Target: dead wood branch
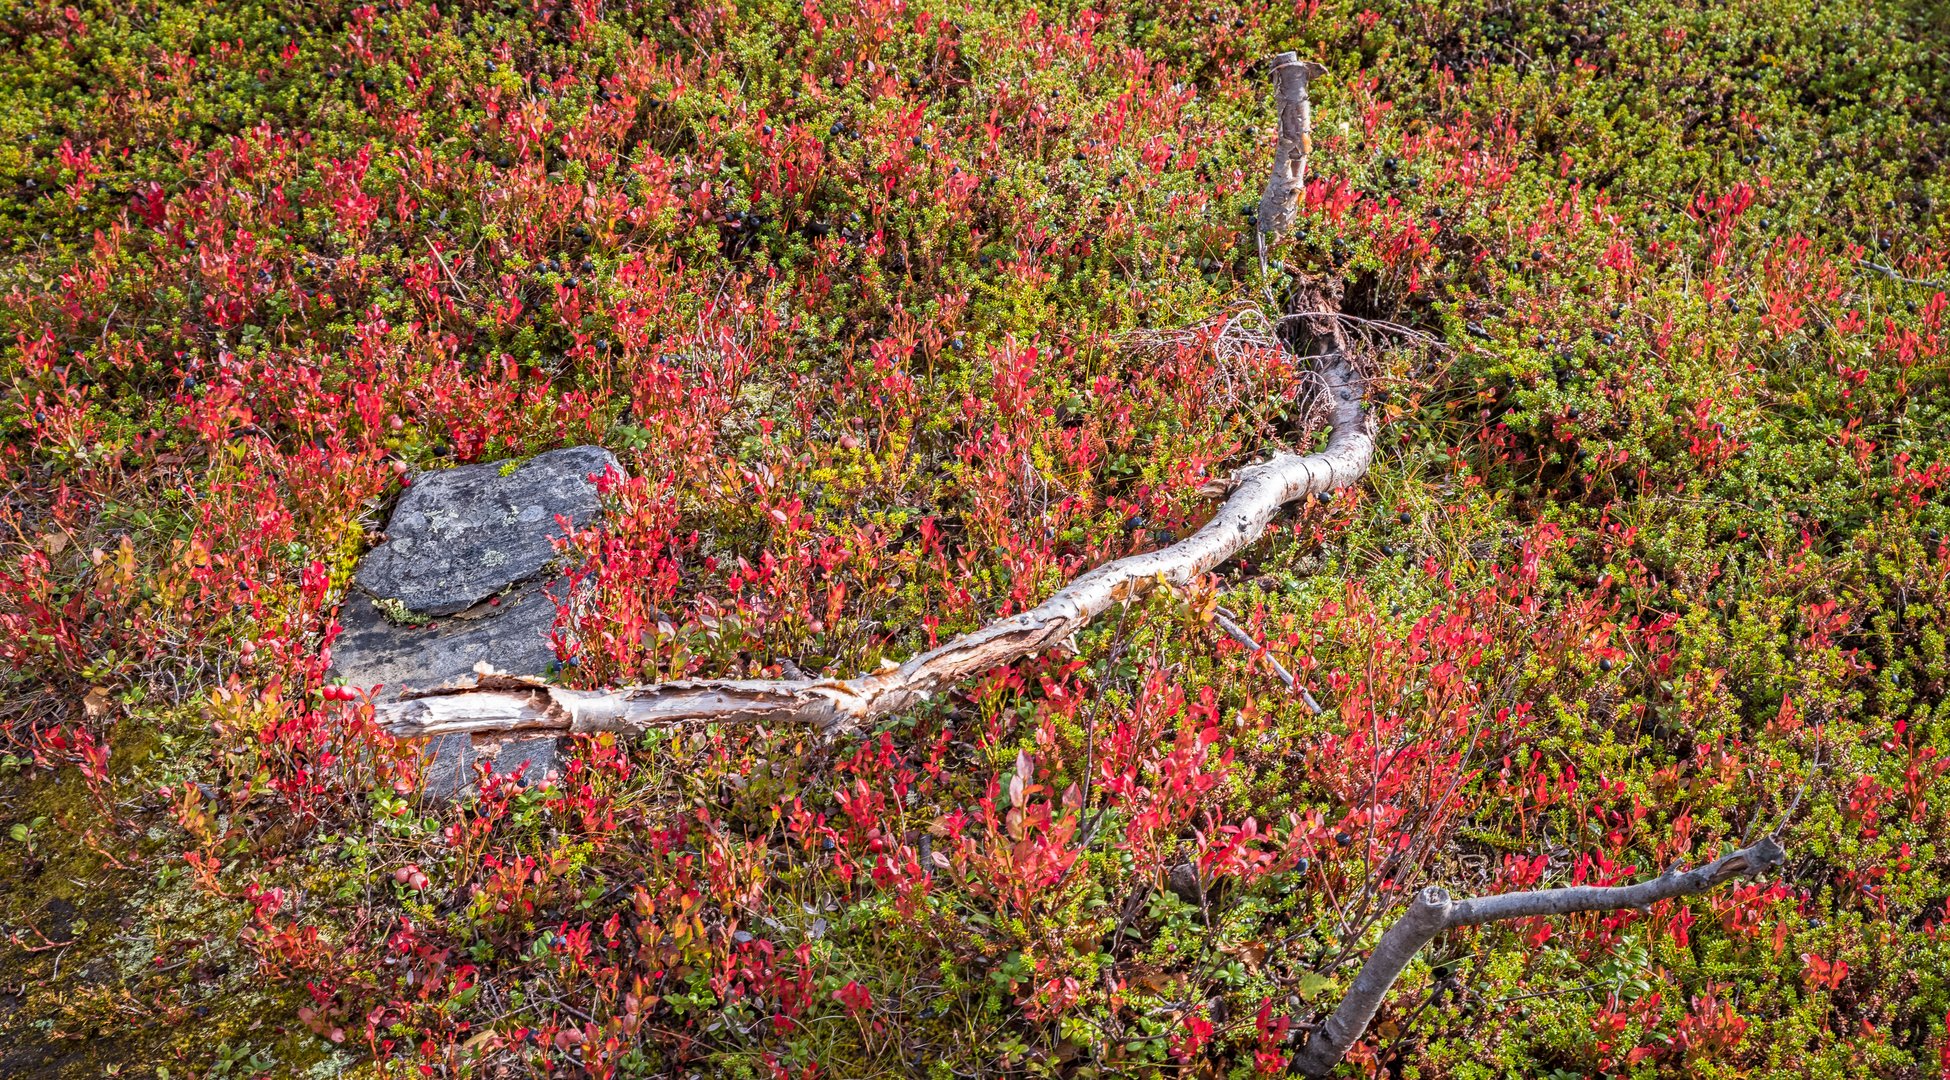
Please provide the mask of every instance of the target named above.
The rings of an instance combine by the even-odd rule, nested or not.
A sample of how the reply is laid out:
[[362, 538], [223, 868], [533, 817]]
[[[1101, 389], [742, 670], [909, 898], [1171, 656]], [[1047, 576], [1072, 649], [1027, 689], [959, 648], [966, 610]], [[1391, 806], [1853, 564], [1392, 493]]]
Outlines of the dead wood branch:
[[1212, 614], [1213, 621], [1254, 658], [1263, 660], [1289, 692], [1298, 693], [1298, 687], [1294, 677], [1270, 650], [1259, 642], [1225, 610], [1219, 609]]
[[1518, 892], [1455, 901], [1446, 890], [1435, 886], [1420, 890], [1400, 918], [1385, 932], [1335, 1012], [1310, 1037], [1294, 1064], [1303, 1075], [1319, 1077], [1331, 1071], [1363, 1033], [1404, 968], [1435, 936], [1448, 929], [1521, 918], [1624, 909], [1643, 910], [1660, 901], [1706, 892], [1732, 879], [1761, 875], [1781, 865], [1786, 853], [1773, 838], [1766, 838], [1690, 871], [1669, 870], [1656, 878], [1633, 885], [1612, 887], [1584, 886]]
[[1261, 644], [1222, 607], [1213, 613], [1213, 621], [1237, 643], [1248, 650], [1254, 658], [1262, 660], [1291, 694], [1298, 695], [1312, 715], [1319, 715], [1324, 711], [1308, 688], [1300, 686], [1295, 677], [1267, 647]]
[[1183, 590], [1258, 539], [1282, 507], [1302, 498], [1354, 484], [1366, 473], [1374, 448], [1363, 404], [1363, 379], [1353, 362], [1337, 352], [1325, 358], [1321, 370], [1330, 403], [1332, 430], [1324, 448], [1313, 454], [1284, 453], [1233, 473], [1233, 493], [1205, 526], [1175, 545], [1105, 564], [1088, 572], [1038, 606], [956, 638], [893, 669], [849, 679], [698, 680], [606, 691], [571, 690], [508, 676], [483, 676], [474, 686], [437, 690], [378, 706], [378, 721], [393, 734], [412, 737], [523, 730], [630, 731], [701, 722], [806, 723], [828, 731], [847, 730], [910, 706], [984, 672], [1059, 643], [1114, 606], [1141, 598], [1157, 585]]
[[[886, 670], [849, 679], [689, 680], [614, 690], [573, 690], [506, 675], [485, 674], [472, 685], [421, 692], [377, 707], [377, 719], [387, 731], [406, 737], [533, 730], [634, 732], [676, 725], [719, 722], [802, 723], [830, 732], [848, 730], [893, 713], [999, 666], [1058, 644], [1114, 606], [1138, 600], [1158, 585], [1183, 590], [1257, 540], [1282, 508], [1300, 499], [1354, 484], [1365, 475], [1375, 449], [1364, 404], [1366, 375], [1347, 347], [1337, 319], [1301, 323], [1319, 346], [1310, 349], [1330, 432], [1324, 448], [1312, 454], [1282, 453], [1232, 474], [1229, 496], [1209, 522], [1176, 545], [1100, 565], [1030, 610], [986, 625]], [[1261, 216], [1293, 213], [1310, 143], [1306, 83], [1325, 70], [1286, 53], [1275, 59], [1281, 111], [1281, 143]], [[1314, 282], [1295, 290], [1302, 313], [1338, 315], [1338, 294]]]
[[1864, 259], [1858, 259], [1858, 265], [1881, 274], [1899, 283], [1939, 289], [1950, 287], [1950, 282], [1928, 279], [1918, 279], [1905, 276], [1892, 267]]

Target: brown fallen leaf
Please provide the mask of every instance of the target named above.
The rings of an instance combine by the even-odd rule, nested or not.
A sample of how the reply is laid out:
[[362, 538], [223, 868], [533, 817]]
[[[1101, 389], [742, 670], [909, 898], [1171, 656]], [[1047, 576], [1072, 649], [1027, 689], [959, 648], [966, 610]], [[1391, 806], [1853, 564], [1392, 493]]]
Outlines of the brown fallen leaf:
[[82, 703], [85, 716], [91, 720], [101, 719], [111, 711], [113, 703], [107, 689], [99, 685], [90, 689], [84, 697]]

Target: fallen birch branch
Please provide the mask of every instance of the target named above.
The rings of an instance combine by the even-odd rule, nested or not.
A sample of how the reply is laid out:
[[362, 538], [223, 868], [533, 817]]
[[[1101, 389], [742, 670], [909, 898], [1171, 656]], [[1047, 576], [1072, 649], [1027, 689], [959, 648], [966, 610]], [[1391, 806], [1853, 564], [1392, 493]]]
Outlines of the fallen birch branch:
[[1404, 968], [1436, 936], [1445, 930], [1521, 918], [1624, 909], [1643, 910], [1660, 901], [1706, 892], [1732, 879], [1761, 875], [1781, 865], [1786, 853], [1771, 836], [1690, 871], [1671, 869], [1656, 878], [1630, 886], [1605, 887], [1585, 886], [1518, 892], [1455, 901], [1446, 890], [1431, 886], [1416, 893], [1407, 910], [1384, 934], [1337, 1009], [1310, 1037], [1294, 1063], [1303, 1076], [1321, 1077], [1333, 1069], [1363, 1033]]
[[[687, 680], [612, 690], [573, 690], [508, 675], [484, 674], [472, 685], [420, 692], [377, 706], [377, 720], [387, 731], [402, 737], [527, 731], [632, 732], [674, 725], [720, 722], [811, 725], [826, 731], [843, 731], [900, 711], [985, 672], [1062, 642], [1113, 606], [1138, 600], [1158, 585], [1184, 590], [1261, 537], [1280, 509], [1302, 498], [1355, 484], [1365, 475], [1375, 449], [1364, 406], [1365, 378], [1347, 349], [1335, 348], [1315, 358], [1331, 434], [1322, 450], [1309, 454], [1284, 453], [1231, 474], [1228, 498], [1206, 525], [1175, 545], [1098, 566], [1034, 608], [966, 633], [890, 669], [849, 679]], [[1290, 226], [1311, 145], [1306, 83], [1325, 70], [1285, 52], [1274, 59], [1281, 131], [1274, 169], [1260, 206], [1260, 225]], [[1342, 342], [1336, 319], [1324, 318], [1330, 329], [1317, 338]], [[1296, 317], [1338, 315], [1332, 311], [1302, 311]]]
[[1231, 495], [1205, 526], [1175, 545], [1098, 566], [1034, 608], [959, 636], [892, 669], [848, 679], [688, 680], [614, 690], [573, 690], [513, 676], [483, 675], [474, 685], [428, 691], [377, 706], [377, 720], [388, 732], [405, 737], [520, 731], [631, 732], [672, 725], [708, 722], [804, 723], [829, 731], [844, 731], [911, 706], [989, 670], [1060, 643], [1117, 604], [1138, 600], [1159, 585], [1184, 590], [1261, 537], [1281, 508], [1300, 499], [1354, 484], [1364, 476], [1374, 452], [1355, 363], [1337, 351], [1327, 356], [1321, 373], [1329, 400], [1331, 432], [1324, 448], [1309, 455], [1286, 453], [1233, 473]]

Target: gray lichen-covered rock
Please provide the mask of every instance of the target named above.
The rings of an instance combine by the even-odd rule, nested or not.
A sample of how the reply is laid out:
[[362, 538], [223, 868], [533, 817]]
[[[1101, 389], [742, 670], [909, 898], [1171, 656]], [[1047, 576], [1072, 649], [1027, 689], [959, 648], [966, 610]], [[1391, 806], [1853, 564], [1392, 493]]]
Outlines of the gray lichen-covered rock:
[[404, 691], [433, 689], [472, 678], [477, 664], [485, 662], [508, 674], [545, 675], [556, 656], [549, 640], [558, 608], [549, 595], [564, 596], [567, 584], [560, 580], [532, 584], [503, 597], [498, 605], [478, 608], [424, 628], [395, 623], [369, 598], [353, 591], [339, 607], [340, 634], [332, 647], [332, 671], [348, 684], [373, 693], [379, 700], [392, 700]]
[[[429, 689], [471, 678], [481, 662], [510, 674], [545, 675], [556, 658], [549, 640], [558, 608], [551, 596], [564, 596], [568, 583], [560, 579], [524, 586], [493, 604], [484, 604], [424, 628], [393, 622], [370, 597], [354, 592], [339, 606], [341, 633], [332, 646], [332, 675], [371, 694], [377, 700], [391, 700], [408, 690]], [[562, 767], [563, 741], [553, 735], [505, 736], [448, 735], [428, 741], [423, 790], [436, 798], [455, 798], [475, 785], [477, 762], [488, 760], [499, 774], [513, 774], [521, 766], [523, 782], [536, 782]]]
[[[556, 657], [549, 640], [565, 581], [533, 582], [555, 557], [554, 538], [562, 534], [558, 514], [579, 528], [593, 520], [600, 508], [593, 477], [618, 466], [614, 457], [601, 447], [585, 446], [544, 453], [505, 473], [498, 462], [423, 473], [403, 496], [388, 525], [388, 540], [367, 554], [353, 575], [358, 587], [339, 607], [340, 635], [333, 645], [333, 675], [384, 700], [469, 679], [482, 662], [509, 674], [545, 675]], [[482, 761], [502, 775], [520, 770], [525, 781], [539, 781], [562, 766], [564, 742], [553, 735], [449, 735], [429, 741], [423, 790], [434, 797], [453, 798], [472, 788]], [[389, 618], [385, 604], [423, 616], [446, 616], [421, 627]], [[504, 588], [529, 582], [494, 600]]]
[[592, 520], [600, 509], [594, 478], [619, 465], [609, 451], [597, 446], [581, 446], [542, 453], [504, 475], [500, 463], [468, 465], [420, 474], [406, 491], [388, 523], [386, 541], [367, 554], [354, 574], [356, 583], [372, 595], [397, 602], [416, 614], [444, 615], [463, 611], [512, 584], [539, 574], [556, 555], [553, 539], [563, 534], [556, 520], [559, 514], [577, 529]]
[[440, 798], [454, 798], [472, 789], [478, 776], [477, 764], [484, 760], [492, 763], [494, 774], [506, 776], [519, 772], [522, 784], [539, 784], [552, 773], [560, 774], [564, 757], [564, 740], [552, 735], [479, 735], [451, 734], [430, 740], [427, 749], [429, 756], [422, 775], [422, 789], [428, 795]]

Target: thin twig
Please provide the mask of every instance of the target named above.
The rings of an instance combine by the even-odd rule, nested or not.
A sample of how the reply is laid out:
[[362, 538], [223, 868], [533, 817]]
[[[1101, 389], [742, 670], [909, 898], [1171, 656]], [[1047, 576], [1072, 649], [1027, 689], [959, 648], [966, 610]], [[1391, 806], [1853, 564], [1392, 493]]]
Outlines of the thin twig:
[[1429, 333], [1386, 320], [1370, 319], [1339, 312], [1322, 312], [1295, 313], [1283, 317], [1280, 321], [1285, 322], [1322, 317], [1327, 317], [1404, 337], [1446, 352], [1448, 345]]
[[477, 304], [471, 300], [466, 291], [454, 274], [431, 237], [426, 237], [425, 241], [436, 262], [441, 268], [450, 284], [455, 289], [457, 301], [472, 308], [478, 308]]
[[[1253, 656], [1264, 661], [1290, 693], [1300, 693], [1295, 676], [1272, 653], [1268, 647], [1260, 643], [1236, 621], [1235, 617], [1222, 608], [1213, 611], [1213, 621], [1237, 643], [1248, 650]], [[1309, 699], [1309, 708], [1316, 716], [1322, 711]]]
[[1950, 288], [1950, 283], [1929, 279], [1916, 279], [1905, 276], [1891, 267], [1864, 259], [1858, 259], [1858, 265], [1877, 272], [1899, 283], [1941, 289]]

